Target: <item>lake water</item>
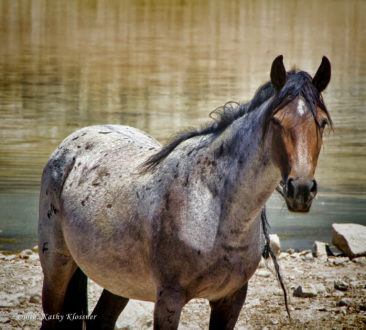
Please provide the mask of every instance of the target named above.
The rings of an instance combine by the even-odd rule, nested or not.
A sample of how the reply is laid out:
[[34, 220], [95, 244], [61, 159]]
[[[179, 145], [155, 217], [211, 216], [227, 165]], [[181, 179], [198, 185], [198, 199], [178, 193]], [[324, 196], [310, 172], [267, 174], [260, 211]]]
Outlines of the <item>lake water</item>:
[[283, 54], [286, 68], [297, 67], [314, 74], [320, 63], [322, 55], [326, 55], [332, 63], [332, 81], [323, 95], [336, 128], [326, 135], [316, 174], [320, 191], [309, 215], [290, 214], [279, 197], [275, 193], [267, 205], [272, 231], [280, 234], [283, 248], [311, 249], [314, 239], [331, 241], [331, 223], [336, 222], [366, 222], [366, 2], [333, 0], [313, 1], [268, 0], [264, 1], [197, 1], [193, 0], [125, 1], [57, 1], [35, 0], [30, 1], [0, 0], [0, 250], [17, 250], [36, 245], [39, 184], [42, 170], [50, 154], [65, 137], [78, 128], [89, 125], [108, 123], [123, 124], [138, 127], [165, 143], [175, 132], [185, 128], [199, 126], [207, 121], [209, 112], [229, 100], [248, 101], [260, 85], [268, 80], [271, 63], [277, 55]]

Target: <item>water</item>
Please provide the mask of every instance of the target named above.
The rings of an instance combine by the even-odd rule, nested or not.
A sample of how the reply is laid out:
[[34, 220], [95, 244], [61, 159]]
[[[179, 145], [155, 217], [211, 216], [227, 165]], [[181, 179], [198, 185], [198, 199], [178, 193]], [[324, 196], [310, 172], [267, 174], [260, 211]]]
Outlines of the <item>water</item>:
[[314, 239], [331, 241], [331, 222], [354, 222], [366, 224], [366, 118], [364, 106], [366, 102], [366, 3], [362, 1], [215, 1], [173, 0], [145, 1], [56, 1], [36, 0], [30, 1], [0, 0], [0, 250], [17, 250], [36, 245], [39, 184], [42, 170], [50, 154], [65, 137], [77, 128], [93, 124], [116, 123], [134, 126], [146, 131], [164, 143], [176, 131], [189, 127], [196, 127], [207, 121], [209, 112], [229, 100], [245, 101], [251, 98], [258, 86], [267, 81], [271, 63], [278, 54], [283, 54], [286, 67], [290, 69], [294, 65], [314, 74], [325, 54], [332, 62], [332, 80], [324, 96], [335, 125], [335, 130], [327, 134], [318, 165], [317, 176], [320, 192], [309, 215], [290, 214], [279, 197], [274, 195], [267, 204], [272, 230], [281, 234], [283, 248], [311, 248]]

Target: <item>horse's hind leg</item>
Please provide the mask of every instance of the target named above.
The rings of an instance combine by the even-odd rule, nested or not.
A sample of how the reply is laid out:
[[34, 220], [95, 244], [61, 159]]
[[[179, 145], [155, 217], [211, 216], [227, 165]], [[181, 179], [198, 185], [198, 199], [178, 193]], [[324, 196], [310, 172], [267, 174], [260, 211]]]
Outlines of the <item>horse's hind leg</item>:
[[71, 259], [67, 262], [60, 263], [52, 272], [45, 272], [42, 294], [42, 302], [44, 313], [41, 329], [82, 329], [83, 322], [80, 316], [88, 314], [87, 307], [87, 277]]
[[87, 324], [87, 330], [113, 330], [118, 317], [128, 303], [129, 299], [119, 296], [115, 295], [104, 289], [100, 298], [99, 299], [97, 304], [92, 313], [88, 319]]
[[211, 330], [233, 329], [237, 321], [240, 312], [245, 300], [247, 292], [248, 282], [243, 287], [231, 295], [210, 303], [211, 309], [211, 314], [209, 328]]
[[42, 293], [42, 302], [44, 313], [44, 317], [42, 321], [42, 329], [82, 329], [82, 321], [74, 319], [81, 316], [87, 314], [87, 278], [78, 267], [68, 250], [62, 233], [58, 208], [56, 203], [48, 200], [42, 196], [40, 203], [39, 240], [38, 242], [40, 259], [43, 271], [44, 277]]

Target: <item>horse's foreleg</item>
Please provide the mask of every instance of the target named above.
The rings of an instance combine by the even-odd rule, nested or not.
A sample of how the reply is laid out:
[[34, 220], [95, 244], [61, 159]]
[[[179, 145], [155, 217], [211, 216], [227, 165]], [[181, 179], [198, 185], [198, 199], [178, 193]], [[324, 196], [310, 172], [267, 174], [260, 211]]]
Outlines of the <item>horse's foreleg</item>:
[[165, 329], [174, 330], [178, 328], [179, 320], [182, 309], [186, 302], [185, 294], [183, 290], [169, 287], [162, 287], [158, 289], [154, 312], [154, 329]]
[[223, 298], [216, 301], [210, 302], [211, 310], [211, 314], [209, 328], [210, 330], [223, 329], [233, 329], [237, 321], [240, 312], [245, 300], [247, 292], [248, 284], [247, 282], [242, 288], [235, 292], [231, 295]]
[[115, 295], [104, 289], [100, 298], [99, 299], [97, 304], [87, 322], [87, 330], [101, 330], [114, 329], [118, 317], [128, 303], [129, 299], [119, 296]]

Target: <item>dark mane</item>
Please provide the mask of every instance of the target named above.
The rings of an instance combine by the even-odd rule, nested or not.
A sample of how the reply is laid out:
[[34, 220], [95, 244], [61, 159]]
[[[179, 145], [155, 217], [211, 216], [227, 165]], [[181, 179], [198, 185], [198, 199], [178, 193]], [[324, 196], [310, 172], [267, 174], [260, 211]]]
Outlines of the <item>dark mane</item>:
[[259, 108], [263, 103], [272, 98], [267, 110], [266, 127], [274, 114], [293, 101], [296, 97], [301, 96], [303, 97], [309, 110], [310, 110], [318, 127], [321, 127], [316, 116], [316, 107], [320, 107], [326, 113], [331, 125], [331, 120], [321, 95], [312, 83], [312, 77], [305, 72], [293, 70], [287, 73], [287, 79], [286, 83], [279, 93], [275, 95], [275, 89], [270, 81], [259, 87], [251, 101], [241, 104], [231, 101], [216, 109], [210, 113], [210, 117], [215, 121], [207, 125], [202, 128], [180, 133], [170, 142], [159, 151], [147, 159], [141, 166], [141, 174], [154, 170], [180, 143], [193, 137], [211, 134], [220, 134], [237, 119]]

